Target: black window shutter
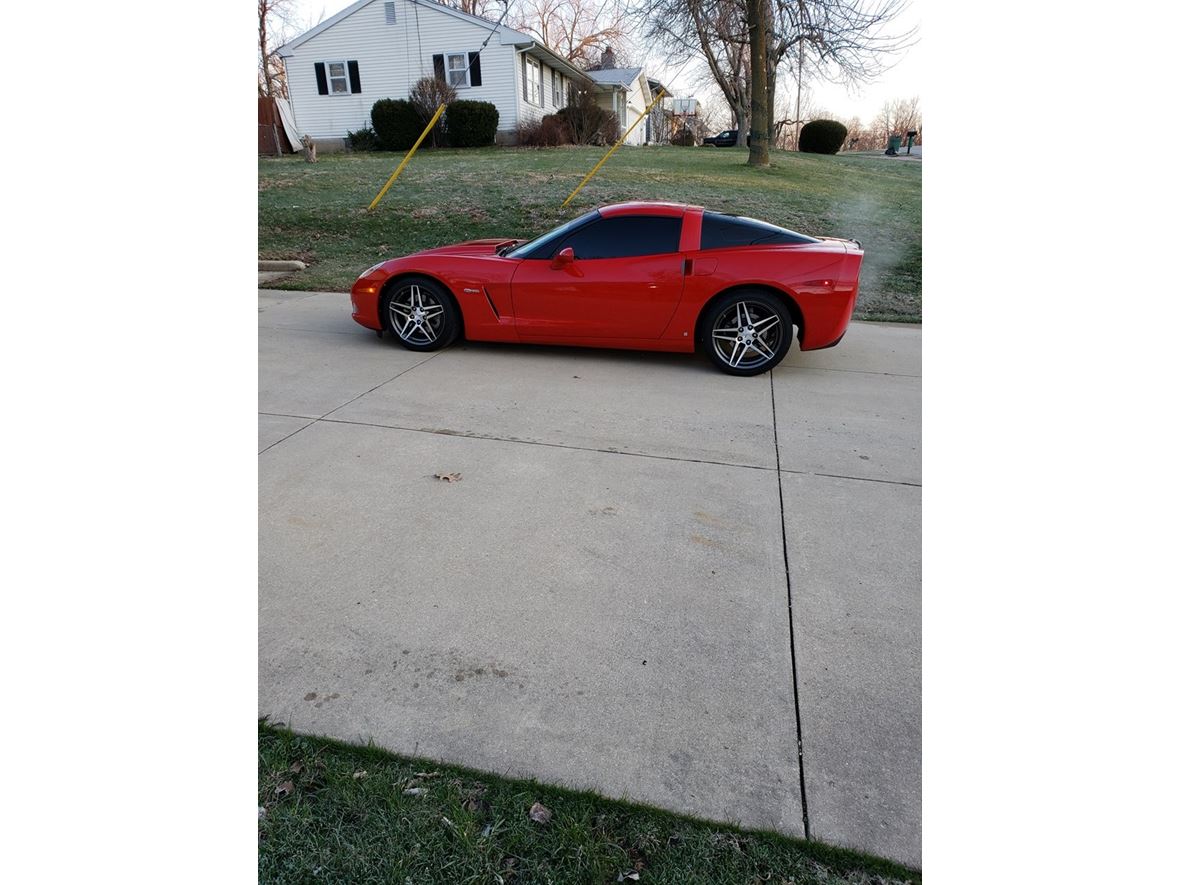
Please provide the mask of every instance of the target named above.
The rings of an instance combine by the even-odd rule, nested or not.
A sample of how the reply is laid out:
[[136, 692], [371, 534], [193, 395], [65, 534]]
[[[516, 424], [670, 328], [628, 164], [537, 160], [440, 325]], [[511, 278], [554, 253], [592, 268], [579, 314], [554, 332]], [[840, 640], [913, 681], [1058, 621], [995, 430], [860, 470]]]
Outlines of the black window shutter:
[[357, 61], [348, 61], [347, 64], [352, 93], [361, 93], [361, 83], [359, 75], [359, 67]]
[[325, 65], [324, 63], [315, 63], [315, 72], [319, 95], [327, 95], [329, 91], [328, 88]]
[[471, 86], [477, 87], [482, 85], [482, 81], [480, 61], [480, 56], [478, 52], [468, 52], [469, 64], [469, 82]]
[[526, 57], [522, 55], [521, 57], [522, 63], [522, 75], [523, 97], [525, 101], [529, 101], [528, 76], [528, 66]]
[[436, 79], [446, 80], [446, 73], [444, 63], [444, 58], [442, 54], [435, 54], [433, 57], [434, 75]]

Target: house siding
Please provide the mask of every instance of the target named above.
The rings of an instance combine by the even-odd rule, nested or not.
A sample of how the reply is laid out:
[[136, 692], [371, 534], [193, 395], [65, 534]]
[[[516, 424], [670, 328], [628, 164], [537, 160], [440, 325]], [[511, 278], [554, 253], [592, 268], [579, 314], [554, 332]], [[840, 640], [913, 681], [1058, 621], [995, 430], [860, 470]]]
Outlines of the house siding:
[[[498, 35], [473, 22], [465, 21], [424, 4], [396, 0], [397, 23], [386, 24], [384, 0], [373, 1], [284, 54], [290, 96], [297, 129], [313, 138], [343, 138], [347, 133], [369, 125], [372, 105], [381, 98], [407, 98], [415, 81], [433, 74], [433, 54], [475, 52], [491, 33], [492, 37], [480, 54], [482, 86], [456, 89], [461, 99], [493, 102], [500, 113], [498, 128], [501, 132], [516, 132], [518, 108], [521, 104], [518, 55], [513, 46], [501, 45]], [[319, 95], [314, 67], [316, 62], [357, 61], [363, 92], [337, 95]]]
[[[638, 78], [625, 87], [625, 98], [615, 99], [617, 92], [613, 91], [600, 92], [596, 101], [603, 109], [617, 113], [619, 122], [619, 132], [620, 136], [642, 115], [646, 107]], [[646, 139], [647, 126], [639, 125], [630, 134], [624, 143], [628, 145], [642, 145]]]
[[[517, 118], [520, 122], [539, 121], [542, 117], [556, 113], [566, 103], [556, 104], [552, 89], [553, 68], [526, 50], [523, 54], [541, 62], [542, 104], [535, 104], [525, 101], [523, 94], [524, 85], [523, 81], [524, 71], [519, 54], [515, 63], [517, 75]], [[572, 81], [569, 77], [558, 71], [558, 75], [565, 78], [564, 91], [567, 97]]]

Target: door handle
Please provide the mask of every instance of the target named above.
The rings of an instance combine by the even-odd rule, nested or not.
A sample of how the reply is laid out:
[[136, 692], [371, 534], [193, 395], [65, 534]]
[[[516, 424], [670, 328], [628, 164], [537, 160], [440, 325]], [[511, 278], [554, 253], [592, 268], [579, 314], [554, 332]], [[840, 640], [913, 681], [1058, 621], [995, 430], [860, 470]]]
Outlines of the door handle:
[[685, 276], [691, 275], [693, 271], [693, 259], [689, 258], [684, 259], [683, 272]]

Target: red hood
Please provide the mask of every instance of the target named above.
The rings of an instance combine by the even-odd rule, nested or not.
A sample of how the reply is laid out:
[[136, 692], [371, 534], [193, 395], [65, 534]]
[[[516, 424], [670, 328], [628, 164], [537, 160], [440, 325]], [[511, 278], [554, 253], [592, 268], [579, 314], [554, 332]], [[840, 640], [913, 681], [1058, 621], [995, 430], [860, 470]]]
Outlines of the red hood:
[[500, 237], [494, 238], [474, 240], [456, 244], [448, 245], [420, 251], [414, 254], [419, 256], [424, 255], [493, 255], [498, 247], [503, 245], [522, 241], [509, 238]]

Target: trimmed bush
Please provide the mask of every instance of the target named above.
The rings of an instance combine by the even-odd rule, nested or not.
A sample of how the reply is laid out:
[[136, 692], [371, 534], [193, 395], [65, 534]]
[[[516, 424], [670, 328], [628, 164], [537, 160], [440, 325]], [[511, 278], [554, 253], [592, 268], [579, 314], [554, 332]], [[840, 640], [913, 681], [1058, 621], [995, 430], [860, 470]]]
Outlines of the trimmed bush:
[[468, 100], [455, 100], [449, 104], [445, 113], [447, 131], [451, 145], [458, 148], [487, 146], [494, 143], [500, 115], [495, 105], [489, 102]]
[[799, 151], [804, 152], [823, 154], [836, 154], [840, 149], [847, 135], [847, 128], [837, 120], [812, 120], [804, 125], [801, 131], [799, 141]]
[[349, 131], [347, 134], [347, 144], [350, 150], [357, 151], [374, 151], [379, 150], [379, 140], [376, 132], [370, 126], [366, 126], [356, 131]]
[[685, 126], [671, 138], [671, 144], [678, 146], [695, 146], [696, 141], [694, 132], [689, 127]]
[[412, 104], [404, 99], [386, 99], [378, 100], [372, 107], [371, 114], [372, 127], [376, 133], [380, 150], [401, 151], [409, 149], [420, 135], [424, 125]]

